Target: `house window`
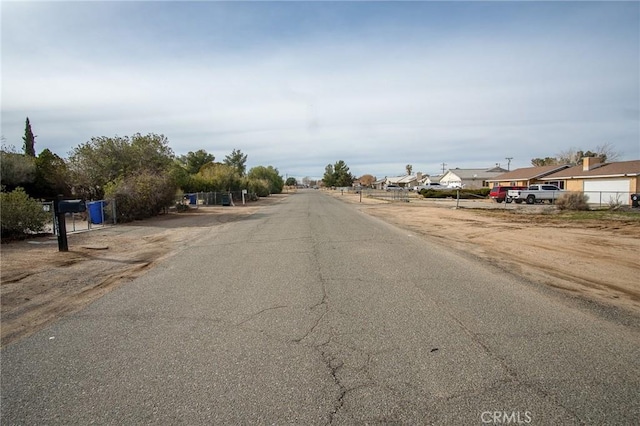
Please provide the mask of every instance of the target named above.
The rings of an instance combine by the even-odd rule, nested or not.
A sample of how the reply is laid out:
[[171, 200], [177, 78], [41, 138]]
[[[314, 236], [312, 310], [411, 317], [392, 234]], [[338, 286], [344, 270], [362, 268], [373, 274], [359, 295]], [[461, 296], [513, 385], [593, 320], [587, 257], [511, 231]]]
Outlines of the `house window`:
[[545, 184], [554, 185], [563, 190], [565, 189], [564, 181], [546, 181]]

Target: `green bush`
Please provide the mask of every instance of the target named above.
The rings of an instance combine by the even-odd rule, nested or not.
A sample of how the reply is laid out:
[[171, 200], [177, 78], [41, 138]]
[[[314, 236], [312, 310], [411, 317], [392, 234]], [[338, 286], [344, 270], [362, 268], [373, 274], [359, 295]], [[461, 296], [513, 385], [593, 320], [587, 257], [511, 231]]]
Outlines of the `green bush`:
[[255, 194], [259, 197], [266, 197], [270, 195], [270, 182], [265, 179], [251, 179], [251, 177], [248, 181], [248, 193]]
[[188, 211], [190, 210], [189, 206], [184, 204], [180, 202], [179, 202], [175, 204], [176, 211], [179, 213]]
[[588, 197], [583, 193], [579, 192], [563, 193], [556, 201], [557, 208], [561, 210], [581, 211], [585, 211], [590, 210], [588, 203]]
[[50, 214], [44, 211], [41, 203], [27, 195], [23, 188], [19, 187], [11, 192], [6, 193], [4, 192], [0, 193], [0, 217], [2, 238], [21, 238], [31, 234], [43, 232], [46, 224], [50, 218]]
[[[420, 194], [425, 198], [458, 198], [458, 190], [454, 189], [421, 189]], [[487, 198], [491, 188], [480, 188], [478, 189], [459, 189], [459, 195], [460, 199], [474, 199]]]
[[114, 199], [116, 203], [117, 219], [120, 222], [127, 222], [146, 218], [158, 215], [167, 208], [175, 203], [175, 194], [176, 188], [171, 184], [171, 180], [168, 175], [157, 174], [153, 174], [149, 172], [144, 172], [137, 175], [131, 176], [124, 179], [120, 179], [110, 184], [105, 187], [105, 197]]

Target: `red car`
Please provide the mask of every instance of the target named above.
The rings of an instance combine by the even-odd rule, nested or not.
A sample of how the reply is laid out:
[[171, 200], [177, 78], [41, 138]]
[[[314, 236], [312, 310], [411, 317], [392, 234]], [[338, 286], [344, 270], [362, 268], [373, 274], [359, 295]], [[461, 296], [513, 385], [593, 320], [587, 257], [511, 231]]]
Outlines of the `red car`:
[[494, 186], [489, 193], [489, 197], [499, 203], [505, 201], [508, 190], [522, 190], [527, 189], [527, 187], [519, 186]]

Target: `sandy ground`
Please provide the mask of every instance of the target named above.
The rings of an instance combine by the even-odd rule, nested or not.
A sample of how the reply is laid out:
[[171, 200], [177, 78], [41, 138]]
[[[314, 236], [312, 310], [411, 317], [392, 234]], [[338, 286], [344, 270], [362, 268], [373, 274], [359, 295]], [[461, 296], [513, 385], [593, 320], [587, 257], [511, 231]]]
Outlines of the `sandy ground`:
[[[414, 199], [409, 203], [391, 203], [350, 194], [333, 193], [342, 201], [352, 203], [365, 212], [451, 248], [463, 251], [534, 282], [561, 289], [580, 298], [619, 308], [635, 316], [640, 314], [640, 221], [629, 220], [574, 222], [559, 220], [551, 214], [531, 214], [533, 206], [514, 207], [510, 210], [491, 210], [483, 208], [453, 208], [455, 204]], [[3, 346], [29, 335], [57, 319], [81, 309], [107, 292], [141, 275], [168, 256], [176, 253], [199, 239], [216, 232], [229, 223], [252, 214], [265, 205], [281, 201], [296, 194], [280, 194], [245, 206], [227, 207], [204, 207], [180, 214], [171, 214], [132, 224], [125, 224], [69, 235], [69, 252], [58, 252], [57, 239], [47, 238], [4, 244], [0, 247], [1, 342]], [[474, 203], [473, 207], [494, 207], [493, 205]]]

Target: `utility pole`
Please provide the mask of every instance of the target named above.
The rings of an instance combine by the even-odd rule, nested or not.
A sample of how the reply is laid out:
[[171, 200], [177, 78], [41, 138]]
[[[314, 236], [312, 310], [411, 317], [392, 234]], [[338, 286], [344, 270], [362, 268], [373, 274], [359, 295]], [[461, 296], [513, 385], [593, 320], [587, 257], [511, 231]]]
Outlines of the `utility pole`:
[[505, 158], [508, 162], [508, 171], [510, 171], [510, 163], [513, 158], [514, 157], [507, 157]]
[[442, 174], [446, 173], [445, 172], [445, 168], [447, 165], [447, 164], [443, 162], [441, 165], [442, 165]]

